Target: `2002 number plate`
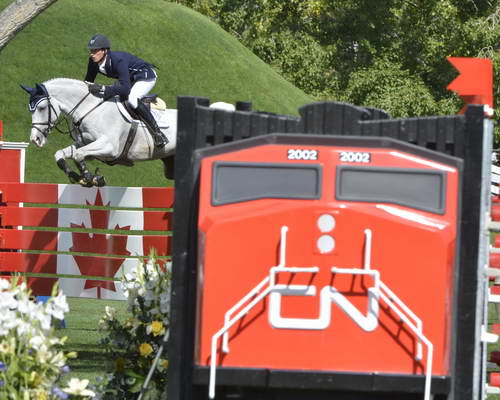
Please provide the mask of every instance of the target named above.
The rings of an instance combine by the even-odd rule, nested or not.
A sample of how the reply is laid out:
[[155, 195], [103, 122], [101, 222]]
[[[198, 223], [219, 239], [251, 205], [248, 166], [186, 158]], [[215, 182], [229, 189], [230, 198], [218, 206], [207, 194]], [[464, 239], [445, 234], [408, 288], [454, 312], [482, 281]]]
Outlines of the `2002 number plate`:
[[343, 162], [352, 162], [367, 163], [371, 162], [371, 154], [368, 152], [357, 152], [345, 151], [341, 151], [339, 154], [340, 161]]
[[289, 160], [318, 160], [318, 156], [319, 152], [317, 150], [309, 149], [288, 149], [288, 151], [287, 156]]

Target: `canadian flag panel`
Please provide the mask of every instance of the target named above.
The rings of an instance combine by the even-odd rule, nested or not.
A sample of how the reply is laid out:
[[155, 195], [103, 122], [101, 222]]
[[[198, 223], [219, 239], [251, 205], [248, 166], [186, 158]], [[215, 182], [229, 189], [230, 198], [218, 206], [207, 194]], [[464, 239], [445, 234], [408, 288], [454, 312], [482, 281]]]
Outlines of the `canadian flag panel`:
[[[58, 251], [63, 252], [89, 252], [105, 254], [122, 254], [123, 258], [116, 258], [112, 260], [98, 257], [58, 256], [57, 273], [64, 274], [119, 277], [130, 262], [126, 260], [125, 255], [143, 255], [143, 241], [142, 236], [136, 236], [65, 232], [59, 232]], [[70, 227], [128, 230], [143, 230], [148, 228], [144, 226], [142, 212], [127, 213], [120, 211], [111, 210], [104, 213], [100, 210], [59, 208], [59, 227]], [[121, 188], [117, 187], [95, 188], [82, 188], [72, 185], [59, 185], [59, 204], [75, 204], [118, 207], [142, 207], [142, 188]], [[68, 296], [124, 299], [123, 295], [113, 282], [68, 278], [60, 279], [63, 292]]]

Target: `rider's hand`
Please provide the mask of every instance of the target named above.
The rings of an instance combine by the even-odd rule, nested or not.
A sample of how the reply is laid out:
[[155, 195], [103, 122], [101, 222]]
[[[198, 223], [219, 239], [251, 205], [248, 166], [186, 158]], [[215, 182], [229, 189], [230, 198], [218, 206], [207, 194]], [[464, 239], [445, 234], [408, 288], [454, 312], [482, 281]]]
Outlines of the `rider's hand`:
[[100, 84], [93, 83], [89, 85], [89, 92], [95, 95], [103, 95], [104, 93], [104, 86]]

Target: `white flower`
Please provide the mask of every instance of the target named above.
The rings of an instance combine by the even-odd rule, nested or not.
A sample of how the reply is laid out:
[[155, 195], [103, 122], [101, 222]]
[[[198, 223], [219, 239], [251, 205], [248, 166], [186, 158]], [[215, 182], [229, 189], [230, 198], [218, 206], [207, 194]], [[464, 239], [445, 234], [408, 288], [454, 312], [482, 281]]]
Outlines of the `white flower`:
[[38, 350], [40, 346], [44, 343], [45, 340], [44, 337], [38, 335], [33, 337], [32, 337], [29, 342], [30, 346]]
[[44, 312], [40, 312], [37, 316], [37, 318], [40, 323], [41, 327], [43, 331], [49, 331], [51, 327], [51, 315]]
[[66, 300], [66, 296], [61, 292], [55, 297], [51, 298], [47, 304], [47, 310], [50, 315], [57, 319], [62, 320], [64, 319], [64, 314], [69, 311], [69, 307]]
[[6, 279], [0, 278], [0, 289], [1, 291], [9, 289], [10, 285], [10, 282]]
[[81, 380], [77, 378], [71, 378], [68, 384], [68, 387], [63, 389], [63, 391], [69, 394], [74, 395], [94, 397], [95, 393], [87, 388], [89, 381], [90, 380], [86, 379]]
[[16, 309], [17, 307], [17, 301], [13, 292], [0, 292], [0, 309], [4, 310], [5, 309]]
[[106, 316], [109, 321], [110, 319], [110, 321], [115, 319], [117, 312], [115, 308], [108, 306], [106, 306], [105, 309], [105, 316]]

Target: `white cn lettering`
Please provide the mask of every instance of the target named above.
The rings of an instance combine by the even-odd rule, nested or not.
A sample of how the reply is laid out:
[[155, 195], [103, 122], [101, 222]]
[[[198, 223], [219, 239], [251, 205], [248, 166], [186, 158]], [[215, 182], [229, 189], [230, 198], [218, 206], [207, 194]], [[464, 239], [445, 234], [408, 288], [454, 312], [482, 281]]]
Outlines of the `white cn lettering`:
[[287, 329], [323, 330], [330, 326], [331, 318], [331, 302], [335, 303], [363, 330], [369, 332], [374, 330], [378, 325], [379, 301], [379, 290], [373, 287], [368, 289], [368, 302], [366, 314], [361, 312], [341, 293], [334, 287], [327, 286], [323, 287], [320, 293], [320, 310], [318, 318], [287, 318], [281, 317], [281, 296], [314, 296], [316, 293], [316, 287], [303, 285], [275, 285], [270, 294], [269, 311], [269, 322], [274, 328]]

